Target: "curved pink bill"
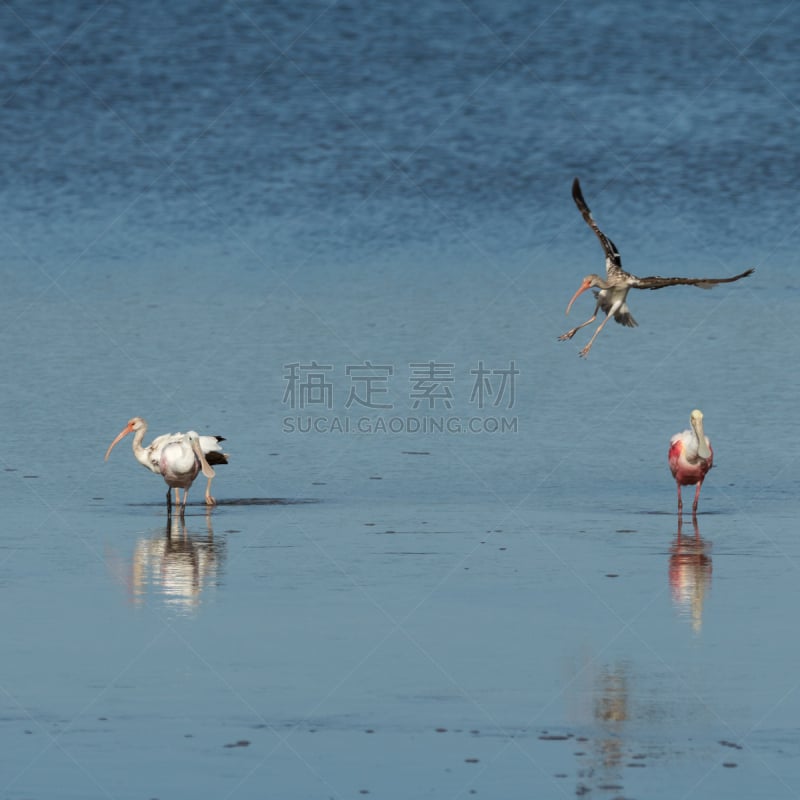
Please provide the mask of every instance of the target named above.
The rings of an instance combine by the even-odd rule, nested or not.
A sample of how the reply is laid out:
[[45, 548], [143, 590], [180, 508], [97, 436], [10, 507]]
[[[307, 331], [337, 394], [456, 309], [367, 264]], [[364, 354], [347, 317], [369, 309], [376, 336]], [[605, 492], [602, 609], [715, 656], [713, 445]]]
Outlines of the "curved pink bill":
[[121, 431], [110, 445], [104, 457], [104, 461], [107, 461], [112, 450], [119, 441], [132, 432], [133, 428], [129, 425]]
[[565, 314], [568, 315], [570, 311], [571, 307], [577, 298], [584, 292], [590, 288], [590, 284], [583, 284], [576, 292], [573, 296], [568, 305]]

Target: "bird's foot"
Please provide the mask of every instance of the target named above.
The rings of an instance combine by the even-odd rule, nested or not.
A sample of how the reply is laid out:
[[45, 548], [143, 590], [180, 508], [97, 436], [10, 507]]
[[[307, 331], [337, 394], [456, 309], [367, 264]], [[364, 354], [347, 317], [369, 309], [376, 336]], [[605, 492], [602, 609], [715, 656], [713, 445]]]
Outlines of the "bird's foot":
[[567, 341], [573, 338], [578, 329], [576, 328], [565, 333], [558, 337], [558, 341]]
[[586, 346], [579, 351], [579, 356], [582, 358], [587, 358], [591, 348], [590, 344]]
[[205, 500], [206, 505], [211, 506], [217, 505], [216, 504], [216, 499], [209, 495], [206, 495]]

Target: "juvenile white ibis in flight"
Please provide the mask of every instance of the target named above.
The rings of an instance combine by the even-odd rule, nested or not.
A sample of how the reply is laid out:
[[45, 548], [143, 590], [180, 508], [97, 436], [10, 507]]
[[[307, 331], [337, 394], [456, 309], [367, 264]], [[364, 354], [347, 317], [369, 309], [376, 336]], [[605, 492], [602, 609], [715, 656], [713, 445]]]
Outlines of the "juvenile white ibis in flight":
[[[141, 464], [155, 474], [162, 474], [161, 457], [163, 449], [169, 444], [182, 441], [186, 435], [182, 433], [165, 434], [157, 437], [147, 446], [143, 446], [142, 442], [147, 430], [147, 422], [139, 417], [134, 417], [128, 421], [126, 426], [111, 443], [105, 455], [106, 461], [117, 443], [130, 433], [134, 433], [132, 447], [134, 455]], [[200, 449], [209, 465], [228, 464], [228, 454], [224, 453], [219, 445], [225, 438], [220, 436], [198, 436]], [[206, 504], [211, 505], [216, 503], [210, 492], [212, 476], [208, 476], [208, 483], [206, 488], [205, 499]]]
[[737, 281], [751, 274], [755, 269], [749, 269], [738, 275], [727, 278], [702, 278], [662, 277], [656, 276], [640, 278], [623, 270], [619, 253], [615, 245], [599, 228], [594, 220], [582, 194], [579, 179], [575, 178], [572, 188], [572, 196], [585, 221], [597, 236], [604, 250], [606, 261], [606, 280], [595, 274], [587, 275], [567, 306], [566, 313], [570, 311], [572, 305], [582, 293], [595, 287], [596, 305], [593, 315], [585, 322], [560, 336], [558, 340], [565, 341], [571, 339], [579, 330], [596, 320], [598, 310], [602, 310], [606, 315], [595, 331], [588, 343], [579, 353], [582, 358], [587, 356], [594, 341], [609, 319], [613, 318], [621, 325], [635, 327], [637, 323], [632, 316], [626, 302], [629, 289], [646, 289], [653, 290], [676, 285], [689, 285], [708, 290], [717, 284]]
[[697, 484], [692, 510], [696, 515], [702, 483], [707, 473], [713, 465], [713, 452], [709, 439], [704, 435], [703, 424], [703, 414], [697, 408], [691, 412], [690, 419], [691, 428], [675, 435], [671, 438], [668, 459], [671, 472], [677, 483], [678, 501], [678, 513], [682, 514], [681, 486]]

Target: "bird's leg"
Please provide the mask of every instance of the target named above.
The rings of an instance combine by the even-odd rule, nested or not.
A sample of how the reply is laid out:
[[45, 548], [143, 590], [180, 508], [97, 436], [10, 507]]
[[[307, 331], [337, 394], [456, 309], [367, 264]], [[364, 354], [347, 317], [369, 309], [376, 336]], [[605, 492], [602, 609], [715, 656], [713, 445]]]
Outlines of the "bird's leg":
[[[180, 515], [182, 519], [184, 517], [185, 511], [188, 495], [188, 489], [184, 489], [184, 494], [183, 501], [180, 506]], [[178, 490], [175, 491], [178, 492]]]
[[175, 494], [175, 503], [176, 509], [180, 504], [180, 489], [176, 486], [174, 490]]
[[171, 516], [172, 507], [171, 500], [171, 489], [169, 486], [166, 493], [166, 500], [168, 521]]
[[682, 509], [683, 505], [682, 502], [681, 487], [680, 483], [676, 482], [677, 487], [678, 499], [678, 510], [679, 518], [682, 514]]
[[697, 511], [700, 492], [703, 481], [702, 479], [698, 481], [694, 499], [692, 509], [693, 517], [696, 515]]
[[608, 321], [608, 320], [612, 318], [614, 312], [612, 309], [597, 328], [587, 344], [578, 354], [582, 357], [587, 357], [594, 341]]
[[599, 303], [595, 308], [594, 312], [590, 319], [578, 326], [572, 329], [557, 338], [560, 341], [566, 341], [571, 339], [579, 330], [595, 321], [599, 307]]
[[209, 478], [205, 495], [205, 501], [207, 505], [212, 506], [216, 504], [215, 500], [210, 494], [210, 489], [212, 480], [213, 479]]

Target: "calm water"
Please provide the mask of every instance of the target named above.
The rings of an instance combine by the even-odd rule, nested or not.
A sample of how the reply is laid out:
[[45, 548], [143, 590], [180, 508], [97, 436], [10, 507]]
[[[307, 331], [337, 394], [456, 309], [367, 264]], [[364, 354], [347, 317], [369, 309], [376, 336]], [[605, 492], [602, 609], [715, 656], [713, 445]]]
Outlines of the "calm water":
[[[147, 798], [546, 797], [705, 798], [796, 797], [800, 792], [798, 651], [791, 622], [798, 603], [797, 478], [798, 228], [796, 202], [800, 16], [794, 6], [698, 3], [643, 11], [638, 3], [337, 3], [9, 4], [0, 9], [2, 257], [2, 497], [5, 527], [0, 546], [0, 798]], [[680, 288], [630, 297], [639, 328], [606, 327], [586, 362], [575, 356], [592, 329], [563, 344], [555, 337], [590, 314], [590, 297], [563, 311], [584, 274], [602, 269], [601, 250], [569, 197], [575, 174], [598, 221], [635, 274], [730, 275], [756, 265], [753, 278], [709, 292]], [[140, 468], [123, 442], [104, 465], [104, 449], [132, 415], [147, 417], [153, 434], [190, 428], [225, 436], [232, 463], [218, 469], [213, 512], [192, 504], [184, 522], [166, 526], [163, 483]], [[696, 522], [678, 524], [665, 451], [695, 406], [703, 409], [716, 453]]]

